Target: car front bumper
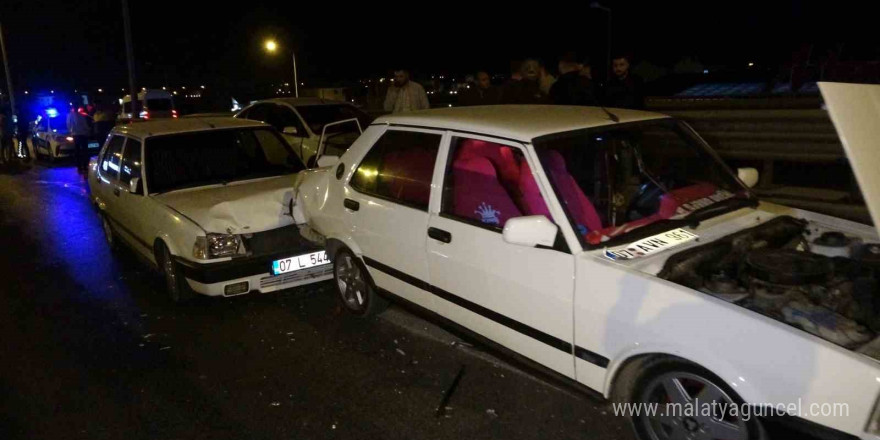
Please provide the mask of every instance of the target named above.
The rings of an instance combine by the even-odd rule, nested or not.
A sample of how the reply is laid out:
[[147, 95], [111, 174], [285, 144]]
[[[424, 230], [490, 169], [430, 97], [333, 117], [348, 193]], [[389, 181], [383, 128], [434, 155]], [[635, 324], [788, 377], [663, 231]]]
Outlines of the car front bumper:
[[[195, 262], [179, 257], [175, 257], [178, 264], [182, 267], [184, 276], [193, 290], [204, 295], [215, 296], [231, 296], [254, 292], [266, 293], [326, 280], [332, 278], [332, 264], [326, 264], [306, 269], [290, 272], [275, 276], [272, 272], [272, 263], [280, 259], [323, 251], [323, 248], [302, 237], [294, 224], [277, 229], [248, 235], [244, 239], [246, 247], [251, 251], [252, 255], [215, 263], [205, 262]], [[243, 288], [240, 283], [248, 283]]]
[[[304, 253], [321, 251], [320, 247], [307, 250], [299, 250], [252, 258], [243, 258], [220, 263], [209, 264], [205, 263], [196, 263], [176, 257], [177, 263], [181, 265], [185, 278], [192, 289], [201, 294], [211, 296], [235, 296], [252, 292], [267, 293], [331, 279], [333, 275], [332, 264], [326, 264], [307, 269], [276, 275], [271, 274], [272, 262], [278, 259], [299, 255]], [[241, 289], [240, 283], [248, 283], [245, 287]]]

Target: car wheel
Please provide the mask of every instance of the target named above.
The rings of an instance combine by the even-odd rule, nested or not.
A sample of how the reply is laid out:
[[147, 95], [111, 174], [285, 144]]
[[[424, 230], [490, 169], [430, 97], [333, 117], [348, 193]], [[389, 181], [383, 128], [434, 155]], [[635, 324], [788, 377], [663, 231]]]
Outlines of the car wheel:
[[354, 315], [364, 317], [378, 314], [387, 307], [387, 301], [375, 293], [375, 290], [371, 284], [366, 269], [357, 257], [350, 251], [346, 249], [341, 249], [336, 254], [334, 261], [334, 279], [339, 297], [345, 309]]
[[112, 227], [106, 214], [101, 215], [102, 226], [103, 232], [109, 248], [112, 250], [115, 250], [117, 246], [116, 241], [116, 237]]
[[158, 259], [159, 267], [165, 281], [167, 291], [171, 300], [175, 303], [183, 303], [191, 299], [194, 295], [186, 280], [180, 265], [174, 261], [173, 257], [168, 249], [163, 243], [159, 245]]
[[629, 402], [641, 404], [639, 413], [630, 414], [637, 435], [642, 440], [686, 439], [693, 440], [727, 439], [756, 440], [764, 438], [762, 427], [756, 417], [743, 417], [744, 403], [735, 392], [714, 374], [694, 364], [666, 358], [660, 358], [644, 365], [644, 372], [636, 382]]

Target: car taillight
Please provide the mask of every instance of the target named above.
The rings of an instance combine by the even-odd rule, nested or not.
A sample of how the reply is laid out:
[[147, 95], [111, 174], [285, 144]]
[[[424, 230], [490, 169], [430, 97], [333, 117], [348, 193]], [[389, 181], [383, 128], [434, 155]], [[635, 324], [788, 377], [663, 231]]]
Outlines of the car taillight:
[[139, 113], [140, 118], [145, 119], [149, 119], [149, 112], [145, 110]]
[[176, 110], [172, 109], [171, 111], [172, 115], [173, 118], [177, 118], [178, 116], [178, 114]]
[[73, 142], [74, 140], [74, 138], [70, 136], [66, 136], [68, 137], [65, 137], [65, 140], [69, 142]]

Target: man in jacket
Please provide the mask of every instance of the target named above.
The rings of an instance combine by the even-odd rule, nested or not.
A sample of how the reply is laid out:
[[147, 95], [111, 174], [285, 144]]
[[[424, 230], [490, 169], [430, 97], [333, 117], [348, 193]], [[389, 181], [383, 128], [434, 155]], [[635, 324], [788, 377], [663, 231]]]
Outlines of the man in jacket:
[[84, 110], [80, 112], [73, 106], [67, 117], [67, 124], [68, 134], [74, 138], [75, 152], [75, 157], [77, 169], [80, 174], [85, 175], [87, 170], [88, 161], [89, 157], [88, 152], [88, 140], [91, 133], [90, 125]]

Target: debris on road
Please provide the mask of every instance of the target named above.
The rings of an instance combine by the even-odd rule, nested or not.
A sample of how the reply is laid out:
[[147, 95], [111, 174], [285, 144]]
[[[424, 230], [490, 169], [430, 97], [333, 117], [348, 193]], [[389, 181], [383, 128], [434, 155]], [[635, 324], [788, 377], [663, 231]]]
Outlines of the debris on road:
[[452, 395], [458, 386], [463, 375], [465, 371], [465, 367], [466, 366], [462, 365], [459, 370], [453, 381], [449, 387], [446, 391], [440, 403], [437, 408], [436, 413], [436, 417], [442, 417], [446, 415], [446, 409]]
[[396, 350], [400, 355], [405, 356], [405, 352], [399, 348], [396, 349]]
[[489, 416], [497, 417], [496, 411], [493, 409], [487, 409], [486, 412], [486, 414], [491, 415]]

